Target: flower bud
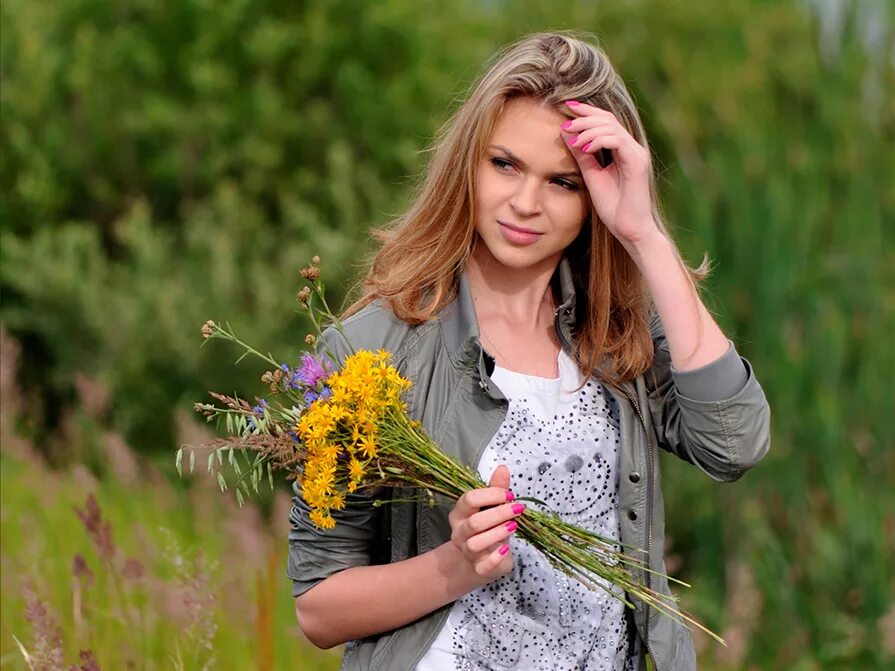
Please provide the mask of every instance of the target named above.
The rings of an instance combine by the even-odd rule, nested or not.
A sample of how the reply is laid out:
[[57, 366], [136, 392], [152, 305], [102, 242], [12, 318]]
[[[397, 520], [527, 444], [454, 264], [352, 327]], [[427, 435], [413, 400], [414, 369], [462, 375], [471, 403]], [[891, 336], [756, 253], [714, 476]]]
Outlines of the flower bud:
[[298, 292], [297, 297], [298, 301], [305, 305], [309, 302], [311, 295], [311, 291], [308, 287], [304, 287]]
[[307, 334], [304, 340], [307, 345], [311, 346], [315, 345], [316, 341], [316, 337], [312, 334]]
[[207, 339], [212, 336], [215, 328], [215, 323], [211, 320], [209, 320], [202, 326], [201, 331], [203, 338]]

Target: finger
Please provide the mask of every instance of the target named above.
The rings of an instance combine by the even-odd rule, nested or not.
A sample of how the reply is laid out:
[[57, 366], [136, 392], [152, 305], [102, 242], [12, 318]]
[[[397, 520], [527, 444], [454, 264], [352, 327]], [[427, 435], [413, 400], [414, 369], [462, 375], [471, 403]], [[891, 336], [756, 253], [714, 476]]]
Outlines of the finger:
[[509, 470], [505, 464], [499, 464], [493, 472], [489, 482], [489, 485], [493, 487], [501, 487], [508, 490], [510, 486], [510, 475]]
[[514, 519], [472, 536], [467, 539], [467, 547], [470, 552], [478, 554], [511, 536], [518, 528], [518, 524]]
[[520, 503], [509, 503], [504, 505], [477, 512], [471, 515], [464, 521], [463, 526], [465, 527], [464, 536], [469, 537], [487, 531], [522, 514], [525, 509], [525, 505]]
[[607, 124], [584, 130], [576, 135], [572, 135], [566, 138], [566, 144], [571, 148], [581, 148], [598, 137], [603, 136], [610, 136], [623, 137], [623, 133], [618, 129], [617, 125], [613, 126]]
[[616, 135], [598, 134], [592, 138], [587, 142], [583, 143], [579, 149], [581, 152], [593, 154], [601, 148], [617, 150], [621, 148], [624, 144], [624, 139]]
[[475, 570], [478, 575], [483, 576], [490, 574], [505, 558], [510, 551], [509, 544], [503, 543], [495, 550], [478, 561], [475, 565]]
[[560, 126], [561, 130], [567, 133], [579, 133], [592, 128], [602, 127], [609, 128], [622, 126], [612, 115], [608, 117], [601, 115], [588, 116], [578, 117], [567, 121]]
[[604, 148], [613, 151], [623, 165], [630, 169], [638, 170], [647, 169], [650, 161], [648, 152], [630, 136], [624, 135], [597, 135], [593, 140], [577, 149], [577, 154], [574, 150], [572, 155], [577, 158], [586, 155], [592, 155]]
[[456, 502], [454, 509], [457, 519], [464, 519], [477, 512], [484, 506], [496, 506], [513, 500], [515, 497], [512, 492], [502, 487], [488, 487], [471, 490], [463, 494]]
[[592, 115], [608, 115], [613, 118], [616, 118], [612, 112], [590, 104], [579, 101], [570, 100], [565, 102], [566, 110], [571, 112], [577, 117]]

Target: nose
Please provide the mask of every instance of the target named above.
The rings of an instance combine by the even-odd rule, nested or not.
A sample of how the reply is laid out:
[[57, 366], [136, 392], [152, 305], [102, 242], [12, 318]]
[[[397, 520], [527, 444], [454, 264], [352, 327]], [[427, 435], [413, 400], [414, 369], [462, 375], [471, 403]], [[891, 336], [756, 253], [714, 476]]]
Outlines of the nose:
[[530, 216], [538, 213], [540, 209], [538, 184], [536, 179], [520, 179], [511, 199], [510, 204], [515, 212], [522, 216]]

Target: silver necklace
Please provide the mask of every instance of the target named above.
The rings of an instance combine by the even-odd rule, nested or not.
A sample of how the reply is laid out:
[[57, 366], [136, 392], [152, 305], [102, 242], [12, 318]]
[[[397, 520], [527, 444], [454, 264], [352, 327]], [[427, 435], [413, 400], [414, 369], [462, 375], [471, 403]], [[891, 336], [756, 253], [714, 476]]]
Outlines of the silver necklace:
[[495, 341], [480, 327], [480, 333], [493, 345], [496, 354], [500, 355], [501, 359], [503, 360], [504, 366], [508, 366], [509, 362], [505, 356], [499, 349]]

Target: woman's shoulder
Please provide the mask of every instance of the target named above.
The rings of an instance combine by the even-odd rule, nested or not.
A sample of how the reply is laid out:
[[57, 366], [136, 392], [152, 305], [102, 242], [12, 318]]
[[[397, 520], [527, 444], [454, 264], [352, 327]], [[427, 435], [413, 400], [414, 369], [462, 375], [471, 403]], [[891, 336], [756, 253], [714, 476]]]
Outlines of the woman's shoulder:
[[342, 330], [345, 338], [354, 350], [364, 349], [373, 350], [384, 349], [391, 352], [398, 358], [407, 354], [423, 339], [438, 337], [438, 319], [418, 324], [411, 324], [398, 318], [392, 311], [384, 299], [375, 299], [357, 312], [342, 320]]

